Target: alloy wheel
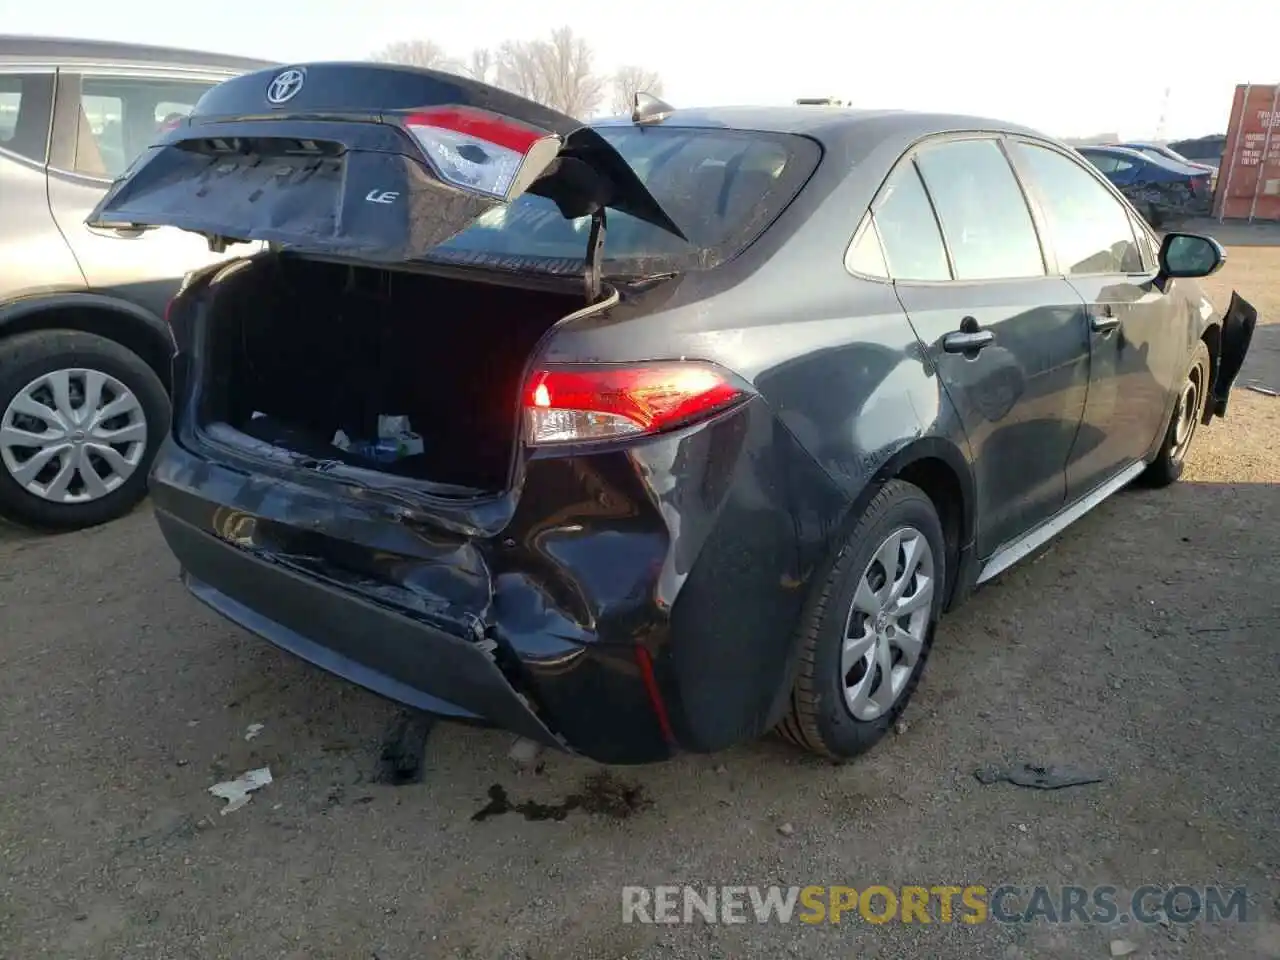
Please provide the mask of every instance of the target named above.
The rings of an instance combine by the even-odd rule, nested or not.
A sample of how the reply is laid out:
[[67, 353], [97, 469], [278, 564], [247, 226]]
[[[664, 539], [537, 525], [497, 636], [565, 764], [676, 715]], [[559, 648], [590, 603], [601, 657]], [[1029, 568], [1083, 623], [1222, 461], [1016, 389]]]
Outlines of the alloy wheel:
[[1174, 434], [1169, 457], [1176, 462], [1182, 460], [1188, 449], [1202, 411], [1203, 397], [1198, 367], [1191, 372], [1183, 386], [1178, 398], [1174, 416]]
[[903, 693], [919, 661], [929, 629], [935, 587], [933, 550], [924, 534], [911, 526], [896, 529], [880, 544], [858, 582], [845, 628], [841, 664], [846, 706], [853, 717], [863, 722], [875, 720], [888, 712]]
[[143, 407], [135, 395], [117, 378], [96, 370], [73, 368], [50, 371], [31, 381], [15, 395], [0, 417], [0, 460], [16, 482], [29, 493], [47, 501], [64, 504], [83, 503], [98, 500], [119, 488], [136, 472], [146, 453], [148, 429]]

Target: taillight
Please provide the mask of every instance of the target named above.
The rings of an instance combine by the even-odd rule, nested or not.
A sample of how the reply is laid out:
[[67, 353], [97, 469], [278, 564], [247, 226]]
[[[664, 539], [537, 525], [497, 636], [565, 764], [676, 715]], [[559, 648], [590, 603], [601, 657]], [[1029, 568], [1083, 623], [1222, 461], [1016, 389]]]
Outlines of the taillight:
[[656, 433], [695, 422], [739, 403], [748, 396], [746, 387], [735, 382], [728, 374], [706, 363], [672, 362], [635, 366], [563, 368], [536, 371], [526, 383], [523, 400], [527, 442], [533, 446], [627, 438]]
[[[414, 112], [404, 118], [403, 125], [419, 145], [441, 179], [455, 186], [485, 194], [500, 200], [509, 199], [518, 181], [526, 160], [535, 154], [548, 163], [560, 149], [559, 137], [485, 111], [461, 107], [435, 107]], [[543, 172], [541, 164], [530, 176]]]

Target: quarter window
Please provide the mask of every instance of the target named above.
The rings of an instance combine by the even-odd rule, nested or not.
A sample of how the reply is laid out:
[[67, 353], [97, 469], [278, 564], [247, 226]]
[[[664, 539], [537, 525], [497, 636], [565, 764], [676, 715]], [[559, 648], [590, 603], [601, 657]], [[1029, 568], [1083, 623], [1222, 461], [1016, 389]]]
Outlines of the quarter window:
[[887, 278], [889, 274], [883, 251], [871, 217], [866, 217], [863, 222], [850, 247], [846, 260], [846, 265], [849, 270], [870, 277]]
[[897, 280], [916, 281], [943, 281], [952, 279], [945, 249], [931, 205], [913, 161], [900, 164], [883, 187], [877, 199], [873, 215], [890, 276]]
[[1022, 143], [1016, 145], [1017, 156], [1032, 181], [1048, 222], [1048, 231], [1061, 268], [1070, 275], [1109, 274], [1131, 274], [1143, 272], [1143, 261], [1134, 234], [1128, 211], [1087, 169], [1070, 157], [1046, 147]]
[[917, 161], [937, 213], [951, 255], [956, 279], [970, 281], [1044, 276], [1046, 271], [1037, 235], [1025, 197], [1002, 149], [995, 140], [976, 139], [940, 143], [920, 149]]
[[0, 147], [32, 160], [43, 163], [46, 159], [52, 104], [53, 74], [0, 74]]

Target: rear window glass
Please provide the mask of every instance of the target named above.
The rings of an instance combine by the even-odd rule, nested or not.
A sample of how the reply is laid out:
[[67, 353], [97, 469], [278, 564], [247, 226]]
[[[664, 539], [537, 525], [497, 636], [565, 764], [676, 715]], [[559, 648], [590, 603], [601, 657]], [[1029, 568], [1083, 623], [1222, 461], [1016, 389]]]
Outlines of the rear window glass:
[[[603, 126], [597, 129], [622, 155], [688, 239], [688, 243], [651, 224], [612, 210], [607, 213], [605, 259], [618, 272], [627, 272], [626, 262], [653, 259], [680, 262], [682, 266], [709, 266], [733, 256], [752, 243], [795, 196], [816, 167], [821, 149], [807, 138], [782, 134], [712, 129]], [[522, 257], [581, 260], [585, 254], [590, 218], [566, 220], [552, 201], [527, 193], [506, 207], [495, 209], [436, 250], [446, 255], [491, 253], [497, 257]]]

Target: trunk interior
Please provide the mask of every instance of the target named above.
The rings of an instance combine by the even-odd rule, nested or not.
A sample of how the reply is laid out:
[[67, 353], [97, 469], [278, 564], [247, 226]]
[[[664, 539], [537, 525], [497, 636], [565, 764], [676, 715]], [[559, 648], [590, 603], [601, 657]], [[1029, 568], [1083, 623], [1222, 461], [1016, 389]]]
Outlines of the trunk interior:
[[[249, 261], [221, 281], [207, 320], [209, 326], [200, 427], [224, 440], [250, 438], [309, 457], [482, 493], [505, 490], [520, 423], [517, 407], [524, 365], [537, 342], [556, 321], [582, 307], [581, 297], [415, 273], [333, 263], [286, 255], [269, 255]], [[339, 430], [356, 444], [378, 440], [380, 416], [407, 417], [411, 431], [421, 438], [421, 453], [414, 442], [391, 455], [334, 445]]]

